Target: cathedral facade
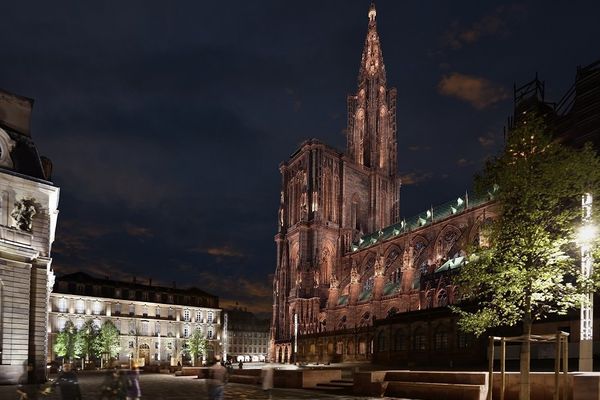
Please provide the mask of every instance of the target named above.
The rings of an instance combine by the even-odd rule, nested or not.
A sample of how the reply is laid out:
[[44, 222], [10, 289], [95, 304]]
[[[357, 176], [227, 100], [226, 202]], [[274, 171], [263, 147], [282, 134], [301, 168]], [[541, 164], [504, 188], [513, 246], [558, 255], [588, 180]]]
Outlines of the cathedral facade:
[[[464, 248], [474, 240], [479, 240], [478, 228], [493, 212], [488, 198], [471, 200], [464, 194], [442, 206], [428, 210], [410, 220], [399, 220], [400, 181], [397, 171], [396, 89], [388, 87], [380, 40], [377, 31], [375, 6], [371, 5], [368, 15], [368, 29], [361, 60], [356, 93], [348, 97], [347, 147], [345, 152], [340, 152], [314, 139], [305, 141], [289, 160], [281, 164], [282, 185], [276, 237], [277, 265], [273, 283], [274, 300], [271, 333], [270, 359], [277, 362], [351, 360], [368, 359], [371, 352], [373, 322], [393, 314], [448, 305], [453, 301], [454, 291], [446, 276], [464, 261]], [[315, 339], [334, 334], [344, 336], [343, 340], [320, 342]], [[364, 338], [358, 338], [355, 333], [365, 331]]]

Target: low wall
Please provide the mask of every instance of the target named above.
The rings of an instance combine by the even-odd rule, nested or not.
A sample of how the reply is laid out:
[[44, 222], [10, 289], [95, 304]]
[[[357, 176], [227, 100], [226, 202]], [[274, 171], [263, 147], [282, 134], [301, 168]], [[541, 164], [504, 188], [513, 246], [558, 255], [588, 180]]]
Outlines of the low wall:
[[[388, 384], [396, 379], [406, 381], [408, 376], [413, 375], [416, 379], [410, 381], [417, 382], [417, 377], [425, 378], [425, 381], [430, 381], [431, 372], [402, 370], [404, 371], [385, 371], [359, 372], [355, 373], [353, 391], [356, 395], [381, 397], [386, 391]], [[600, 373], [590, 373], [570, 372], [567, 379], [567, 387], [568, 398], [574, 400], [600, 400]], [[530, 376], [531, 388], [531, 400], [553, 400], [555, 373], [547, 372], [532, 372]], [[516, 372], [506, 372], [505, 400], [518, 400], [520, 380], [520, 374]], [[448, 372], [435, 372], [439, 378], [434, 381], [451, 383], [461, 381], [465, 377], [474, 373]], [[493, 399], [500, 399], [500, 391], [501, 379], [500, 372], [495, 372], [493, 378]], [[559, 382], [559, 388], [562, 399], [563, 375], [561, 374]]]
[[353, 393], [358, 395], [382, 397], [385, 392], [388, 383], [384, 381], [385, 376], [388, 371], [374, 371], [372, 372], [356, 372], [354, 375]]
[[[567, 391], [569, 399], [578, 400], [600, 400], [600, 373], [570, 372], [567, 379]], [[554, 391], [555, 379], [554, 373], [550, 372], [532, 372], [530, 376], [531, 388], [531, 400], [552, 400]], [[517, 372], [506, 373], [505, 400], [517, 400], [519, 391], [520, 379], [520, 374]], [[493, 386], [493, 399], [500, 399], [500, 392], [501, 380], [500, 373], [494, 373]], [[563, 375], [561, 372], [559, 382], [559, 392], [562, 399], [563, 381]]]
[[341, 380], [341, 369], [308, 369], [304, 370], [300, 369], [298, 370], [274, 370], [274, 386], [281, 388], [314, 388], [319, 383], [328, 383], [333, 380]]

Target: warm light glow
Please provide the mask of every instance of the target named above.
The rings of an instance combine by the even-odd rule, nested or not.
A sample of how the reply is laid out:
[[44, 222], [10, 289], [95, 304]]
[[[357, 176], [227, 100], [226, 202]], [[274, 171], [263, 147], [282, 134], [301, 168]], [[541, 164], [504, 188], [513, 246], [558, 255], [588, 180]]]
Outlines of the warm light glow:
[[578, 243], [583, 244], [588, 244], [594, 240], [597, 236], [597, 227], [593, 225], [583, 225], [579, 230], [577, 234], [577, 239]]

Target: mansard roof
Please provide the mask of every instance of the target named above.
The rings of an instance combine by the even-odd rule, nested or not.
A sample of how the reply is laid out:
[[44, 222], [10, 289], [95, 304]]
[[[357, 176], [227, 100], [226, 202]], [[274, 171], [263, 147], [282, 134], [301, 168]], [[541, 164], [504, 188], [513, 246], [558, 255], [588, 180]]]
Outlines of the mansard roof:
[[152, 280], [149, 280], [147, 284], [139, 282], [135, 278], [130, 282], [109, 279], [108, 275], [105, 279], [96, 277], [81, 271], [64, 275], [57, 277], [53, 291], [58, 293], [73, 294], [83, 294], [88, 295], [88, 293], [72, 293], [70, 289], [62, 287], [59, 283], [70, 283], [117, 288], [132, 290], [137, 290], [149, 292], [157, 292], [183, 296], [194, 296], [212, 299], [216, 302], [215, 306], [218, 306], [218, 296], [213, 295], [195, 287], [182, 288], [152, 285]]
[[[30, 128], [30, 118], [34, 100], [14, 94], [4, 90], [0, 89], [0, 128], [9, 136], [1, 141], [14, 142], [10, 144], [7, 143], [2, 146], [2, 151], [10, 151], [10, 156], [12, 163], [12, 167], [5, 165], [0, 166], [0, 169], [4, 170], [10, 173], [15, 172], [33, 178], [47, 181], [51, 180], [52, 165], [49, 159], [39, 155], [36, 147], [31, 137]], [[3, 148], [5, 145], [11, 147], [10, 149]]]

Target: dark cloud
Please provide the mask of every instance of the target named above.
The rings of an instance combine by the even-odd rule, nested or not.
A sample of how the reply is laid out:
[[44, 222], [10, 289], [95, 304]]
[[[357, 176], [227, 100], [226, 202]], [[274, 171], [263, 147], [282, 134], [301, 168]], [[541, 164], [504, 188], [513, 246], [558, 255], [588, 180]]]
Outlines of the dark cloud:
[[443, 39], [443, 43], [454, 49], [459, 49], [466, 45], [474, 44], [486, 36], [497, 36], [506, 37], [510, 32], [509, 25], [516, 20], [522, 20], [525, 16], [527, 12], [527, 7], [521, 4], [500, 5], [492, 12], [482, 16], [479, 19], [468, 26], [461, 25], [458, 21], [454, 21], [449, 30], [445, 32]]
[[455, 97], [469, 103], [474, 107], [478, 109], [482, 109], [500, 101], [507, 99], [509, 96], [507, 90], [501, 86], [490, 81], [486, 78], [454, 72], [454, 73], [445, 76], [439, 81], [438, 88], [440, 94], [447, 96]]

